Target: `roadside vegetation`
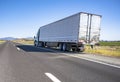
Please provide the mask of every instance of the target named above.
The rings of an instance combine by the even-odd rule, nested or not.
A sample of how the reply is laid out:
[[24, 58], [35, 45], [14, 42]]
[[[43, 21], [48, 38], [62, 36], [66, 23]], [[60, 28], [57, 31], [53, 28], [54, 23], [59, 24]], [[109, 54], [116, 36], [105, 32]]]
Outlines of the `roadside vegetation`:
[[[89, 46], [91, 45], [87, 45], [85, 48], [87, 49], [85, 49], [85, 53], [93, 54], [97, 54], [107, 56], [120, 57], [120, 41], [101, 41], [99, 46], [95, 45], [93, 49]], [[34, 43], [34, 41], [33, 40], [23, 39], [19, 39], [12, 41], [14, 42], [26, 45], [33, 45]]]
[[34, 41], [33, 40], [25, 39], [16, 39], [18, 40], [13, 40], [13, 42], [14, 42], [27, 45], [33, 45]]
[[0, 44], [4, 43], [6, 41], [4, 40], [0, 40]]
[[99, 54], [103, 55], [108, 56], [120, 57], [120, 41], [101, 41], [99, 46], [94, 46], [94, 47], [92, 50], [91, 47], [88, 45], [87, 44], [85, 51], [86, 53], [95, 54]]

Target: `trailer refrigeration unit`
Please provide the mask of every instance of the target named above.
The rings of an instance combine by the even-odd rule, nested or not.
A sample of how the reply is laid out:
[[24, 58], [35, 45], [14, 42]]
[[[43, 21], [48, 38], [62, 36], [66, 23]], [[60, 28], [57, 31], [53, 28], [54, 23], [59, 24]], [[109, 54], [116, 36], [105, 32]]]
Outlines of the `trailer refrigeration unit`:
[[76, 14], [65, 18], [49, 24], [41, 27], [39, 29], [36, 36], [34, 38], [34, 44], [35, 46], [48, 47], [55, 47], [59, 48], [59, 49], [64, 51], [68, 50], [79, 51], [84, 51], [84, 44], [88, 44], [92, 42], [97, 43], [99, 42], [100, 32], [100, 27], [101, 15], [92, 14], [83, 12], [81, 12]]

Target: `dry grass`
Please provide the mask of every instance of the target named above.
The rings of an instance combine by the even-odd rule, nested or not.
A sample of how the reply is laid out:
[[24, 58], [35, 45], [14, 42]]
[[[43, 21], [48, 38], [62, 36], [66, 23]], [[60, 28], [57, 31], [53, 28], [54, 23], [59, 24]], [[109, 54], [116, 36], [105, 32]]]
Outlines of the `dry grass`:
[[91, 49], [90, 46], [86, 46], [85, 52], [87, 53], [94, 54], [99, 54], [103, 55], [108, 56], [120, 57], [120, 46], [95, 46], [94, 49]]
[[33, 45], [34, 41], [32, 40], [20, 39], [12, 41], [18, 43], [22, 44]]
[[0, 39], [0, 44], [4, 43], [5, 42], [7, 41], [1, 40]]

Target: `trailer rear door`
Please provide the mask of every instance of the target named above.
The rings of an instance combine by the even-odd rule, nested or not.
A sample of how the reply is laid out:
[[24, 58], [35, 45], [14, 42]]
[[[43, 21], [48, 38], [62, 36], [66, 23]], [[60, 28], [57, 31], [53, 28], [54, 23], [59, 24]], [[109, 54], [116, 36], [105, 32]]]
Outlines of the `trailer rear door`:
[[97, 43], [98, 41], [99, 43], [100, 29], [100, 24], [101, 16], [100, 15], [96, 15], [87, 13], [80, 13], [80, 18], [79, 33], [79, 42], [83, 42], [83, 41], [87, 43], [89, 43], [93, 41]]

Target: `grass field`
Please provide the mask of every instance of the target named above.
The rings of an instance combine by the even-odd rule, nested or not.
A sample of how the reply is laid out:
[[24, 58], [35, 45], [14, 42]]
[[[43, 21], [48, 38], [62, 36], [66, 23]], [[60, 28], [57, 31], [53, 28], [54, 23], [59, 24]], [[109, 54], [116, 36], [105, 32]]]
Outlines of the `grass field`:
[[33, 45], [34, 41], [33, 40], [21, 39], [16, 39], [18, 40], [13, 40], [13, 42], [20, 43], [20, 44]]
[[91, 49], [90, 46], [86, 46], [85, 52], [87, 53], [94, 54], [99, 54], [103, 55], [108, 56], [120, 57], [120, 42], [113, 41], [115, 42], [100, 42], [100, 46], [94, 46], [94, 49]]
[[101, 41], [100, 44], [102, 46], [120, 46], [120, 41]]
[[5, 41], [4, 40], [0, 40], [0, 44], [4, 43]]

